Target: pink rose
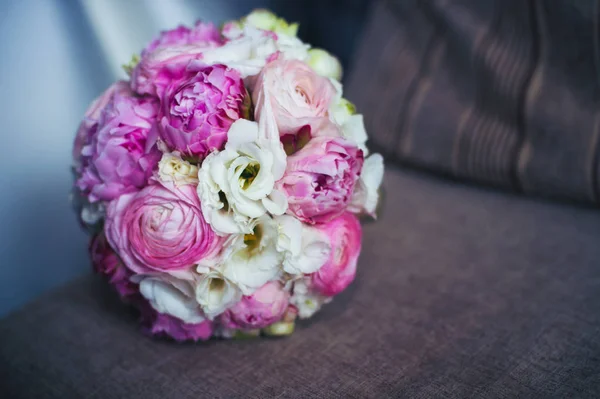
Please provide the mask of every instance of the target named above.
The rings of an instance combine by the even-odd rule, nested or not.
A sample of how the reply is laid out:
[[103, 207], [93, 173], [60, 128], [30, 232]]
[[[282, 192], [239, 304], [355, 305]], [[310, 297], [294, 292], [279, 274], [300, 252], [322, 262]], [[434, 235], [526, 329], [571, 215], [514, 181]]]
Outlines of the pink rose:
[[203, 45], [215, 45], [223, 43], [219, 30], [211, 23], [205, 23], [198, 21], [193, 28], [191, 28], [181, 25], [176, 28], [166, 31], [161, 32], [159, 36], [150, 43], [142, 52], [142, 57], [150, 53], [160, 47], [164, 47], [178, 45], [196, 44]]
[[331, 250], [329, 258], [325, 264], [316, 272], [311, 275], [312, 286], [316, 291], [325, 296], [335, 296], [344, 290], [354, 279], [356, 272], [357, 261], [361, 250], [361, 227], [357, 218], [352, 214], [347, 212], [341, 216], [325, 224], [316, 226], [319, 230], [327, 236], [331, 246]]
[[237, 119], [247, 116], [250, 100], [239, 73], [222, 65], [205, 66], [196, 64], [189, 64], [185, 75], [167, 85], [161, 98], [160, 125], [160, 136], [172, 150], [177, 150], [188, 155], [203, 157], [213, 150], [220, 150], [224, 145], [230, 125]]
[[245, 296], [235, 305], [224, 313], [221, 317], [221, 321], [224, 327], [236, 329], [256, 329], [265, 327], [280, 320], [283, 316], [288, 307], [289, 297], [289, 293], [284, 291], [281, 283], [272, 281], [267, 283], [249, 296]]
[[102, 112], [99, 120], [86, 144], [81, 150], [81, 175], [76, 182], [77, 187], [86, 195], [91, 202], [112, 200], [124, 194], [136, 191], [147, 184], [148, 180], [161, 157], [161, 153], [156, 146], [156, 138], [150, 134], [156, 119], [158, 104], [156, 100], [136, 96], [132, 93], [125, 82], [118, 82], [114, 88], [110, 99]]
[[119, 254], [124, 263], [131, 271], [140, 274], [156, 271], [166, 272], [184, 269], [217, 254], [221, 247], [221, 240], [204, 220], [195, 187], [191, 185], [176, 186], [172, 183], [150, 184], [137, 193], [123, 195], [108, 206], [105, 227], [107, 238], [111, 245]]
[[212, 322], [208, 320], [194, 324], [188, 324], [172, 316], [156, 312], [148, 303], [140, 303], [139, 307], [142, 315], [142, 327], [144, 331], [150, 335], [161, 337], [169, 337], [179, 342], [191, 340], [194, 341], [207, 340], [212, 336], [214, 328]]
[[283, 178], [277, 183], [278, 189], [286, 195], [288, 202], [288, 212], [304, 222], [312, 224], [319, 223], [325, 223], [335, 218], [343, 213], [349, 203], [363, 165], [363, 152], [355, 146], [342, 138], [317, 137], [310, 140], [304, 148], [287, 158], [287, 167]]
[[107, 242], [106, 238], [102, 233], [91, 238], [89, 246], [89, 251], [92, 262], [93, 269], [98, 273], [106, 276], [110, 284], [114, 286], [119, 294], [123, 298], [130, 297], [138, 292], [137, 285], [133, 283], [129, 280], [131, 273], [120, 261], [118, 257]]
[[266, 101], [270, 102], [279, 131], [282, 136], [288, 134], [296, 134], [301, 127], [308, 125], [312, 127], [312, 136], [323, 135], [316, 132], [317, 128], [325, 128], [328, 124], [323, 124], [323, 120], [327, 120], [328, 111], [337, 91], [328, 79], [317, 74], [305, 63], [295, 60], [275, 60], [266, 65], [257, 79], [253, 93], [253, 101], [255, 105], [255, 119], [260, 121], [260, 116]]
[[117, 82], [111, 86], [90, 104], [85, 113], [84, 118], [80, 124], [74, 142], [72, 156], [77, 168], [77, 172], [81, 172], [81, 157], [83, 147], [90, 142], [92, 138], [96, 133], [99, 120], [102, 112], [112, 98], [115, 91], [121, 86], [121, 82]]

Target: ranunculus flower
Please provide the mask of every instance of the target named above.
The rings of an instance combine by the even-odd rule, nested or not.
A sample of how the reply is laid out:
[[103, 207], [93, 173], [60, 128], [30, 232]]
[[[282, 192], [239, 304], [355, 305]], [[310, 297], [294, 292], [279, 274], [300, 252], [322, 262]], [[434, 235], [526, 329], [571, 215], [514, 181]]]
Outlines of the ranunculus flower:
[[105, 229], [107, 237], [112, 247], [118, 252], [126, 266], [136, 273], [142, 274], [153, 271], [167, 272], [184, 269], [213, 257], [219, 252], [222, 242], [205, 221], [200, 208], [199, 200], [194, 187], [190, 185], [177, 186], [172, 183], [152, 184], [138, 192], [121, 196], [110, 204], [107, 210]]
[[303, 62], [295, 60], [282, 60], [278, 59], [267, 64], [259, 75], [253, 91], [253, 101], [255, 105], [255, 111], [256, 119], [259, 120], [265, 106], [266, 100], [270, 102], [280, 135], [295, 134], [303, 127], [307, 125], [313, 127], [312, 136], [322, 135], [317, 132], [317, 127], [321, 127], [319, 121], [327, 116], [332, 100], [336, 94], [336, 89], [328, 79], [317, 74], [313, 69]]
[[239, 302], [224, 313], [221, 317], [221, 322], [225, 328], [244, 329], [256, 329], [265, 327], [281, 319], [288, 306], [289, 297], [289, 293], [284, 290], [281, 282], [269, 282], [261, 287], [251, 295], [243, 297]]
[[125, 82], [119, 82], [113, 90], [112, 96], [101, 114], [96, 130], [81, 151], [82, 156], [81, 175], [75, 184], [91, 202], [100, 201], [110, 201], [126, 193], [134, 192], [146, 185], [162, 155], [156, 146], [156, 138], [150, 134], [156, 119], [158, 104], [156, 100], [144, 97], [138, 97], [133, 94]]
[[191, 341], [206, 340], [212, 336], [214, 329], [213, 322], [206, 320], [195, 323], [187, 323], [175, 317], [165, 314], [159, 313], [146, 303], [143, 303], [139, 305], [142, 318], [142, 325], [145, 332], [151, 335], [160, 337], [165, 336], [169, 337], [179, 342], [191, 340]]
[[222, 43], [220, 32], [212, 23], [204, 23], [199, 21], [191, 28], [181, 25], [176, 28], [170, 30], [164, 31], [145, 48], [142, 53], [142, 57], [161, 47], [192, 44], [203, 45], [217, 45]]
[[350, 213], [344, 213], [343, 215], [325, 224], [316, 226], [320, 231], [326, 235], [329, 239], [331, 250], [329, 258], [325, 264], [316, 272], [311, 275], [311, 279], [312, 287], [321, 294], [325, 296], [331, 297], [336, 295], [343, 291], [354, 279], [356, 272], [357, 261], [361, 248], [361, 237], [362, 235], [360, 223], [356, 217]]
[[131, 272], [123, 265], [116, 254], [110, 246], [103, 233], [90, 238], [89, 251], [92, 263], [93, 269], [98, 273], [106, 276], [110, 284], [114, 286], [117, 291], [122, 298], [128, 297], [137, 293], [137, 285], [130, 281]]
[[363, 155], [361, 150], [344, 139], [325, 137], [317, 137], [310, 140], [306, 146], [296, 153], [287, 158], [288, 163], [284, 176], [277, 184], [278, 189], [286, 195], [288, 202], [288, 211], [302, 221], [311, 224], [327, 222], [342, 214], [351, 200], [355, 185], [360, 175], [363, 163]]
[[222, 65], [205, 66], [197, 65], [190, 65], [184, 75], [179, 79], [173, 80], [166, 86], [161, 98], [161, 109], [159, 117], [160, 136], [171, 149], [176, 150], [184, 154], [202, 158], [212, 151], [222, 149], [227, 137], [227, 132], [234, 121], [247, 116], [250, 106], [250, 99], [239, 73]]

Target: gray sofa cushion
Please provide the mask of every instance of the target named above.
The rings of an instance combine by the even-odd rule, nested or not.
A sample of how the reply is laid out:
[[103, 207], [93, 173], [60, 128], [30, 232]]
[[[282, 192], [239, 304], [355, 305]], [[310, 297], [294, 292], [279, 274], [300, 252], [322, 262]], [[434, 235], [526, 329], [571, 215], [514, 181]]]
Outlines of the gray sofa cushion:
[[525, 193], [599, 204], [600, 198], [600, 57], [598, 1], [546, 0], [456, 0], [450, 1], [384, 0], [377, 2], [369, 19], [359, 51], [355, 54], [353, 72], [348, 78], [347, 93], [364, 115], [373, 142], [392, 159], [454, 177], [493, 185]]
[[0, 398], [108, 398], [293, 397], [343, 398], [424, 397], [599, 397], [600, 389], [600, 214], [592, 210], [534, 201], [525, 198], [468, 187], [406, 171], [389, 168], [384, 183], [386, 194], [379, 222], [366, 224], [358, 277], [349, 289], [309, 322], [301, 324], [293, 336], [283, 339], [264, 339], [248, 341], [214, 341], [198, 344], [180, 344], [147, 338], [138, 332], [135, 318], [95, 276], [87, 276], [33, 302], [0, 322]]

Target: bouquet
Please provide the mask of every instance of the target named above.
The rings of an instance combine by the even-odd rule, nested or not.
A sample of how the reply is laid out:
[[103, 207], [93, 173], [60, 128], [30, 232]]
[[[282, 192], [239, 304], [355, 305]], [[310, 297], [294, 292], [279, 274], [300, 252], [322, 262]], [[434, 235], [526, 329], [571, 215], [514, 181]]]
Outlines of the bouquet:
[[374, 215], [383, 174], [382, 156], [368, 153], [363, 118], [342, 94], [340, 62], [324, 50], [312, 48], [296, 37], [298, 24], [290, 24], [267, 11], [259, 10], [238, 21], [226, 22], [220, 30], [210, 23], [199, 22], [193, 27], [182, 26], [162, 33], [125, 67], [130, 79], [112, 84], [88, 109], [76, 135], [73, 152], [75, 181], [73, 198], [81, 223], [91, 235], [89, 249], [94, 269], [105, 277], [124, 301], [140, 309], [143, 329], [153, 335], [169, 336], [178, 341], [265, 334], [286, 335], [293, 331], [296, 318], [310, 318], [320, 307], [342, 291], [354, 280], [361, 243], [361, 227], [357, 215]]

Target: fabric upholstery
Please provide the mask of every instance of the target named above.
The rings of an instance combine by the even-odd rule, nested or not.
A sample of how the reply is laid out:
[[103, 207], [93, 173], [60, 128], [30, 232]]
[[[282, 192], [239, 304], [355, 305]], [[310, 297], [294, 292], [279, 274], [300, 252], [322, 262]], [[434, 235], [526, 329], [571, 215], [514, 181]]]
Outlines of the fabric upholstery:
[[95, 276], [85, 277], [30, 304], [0, 322], [0, 398], [178, 398], [384, 398], [389, 397], [426, 398], [506, 397], [549, 398], [600, 397], [600, 213], [594, 210], [546, 202], [461, 185], [411, 172], [389, 168], [384, 181], [385, 196], [379, 222], [364, 224], [364, 243], [356, 281], [312, 320], [301, 324], [290, 338], [181, 344], [147, 338], [138, 332], [135, 318]]
[[600, 1], [544, 0], [386, 0], [377, 2], [367, 24], [361, 46], [354, 59], [354, 69], [348, 80], [347, 95], [365, 115], [367, 127], [373, 142], [392, 159], [462, 179], [485, 183], [525, 193], [598, 204], [600, 200], [599, 176], [600, 100]]

